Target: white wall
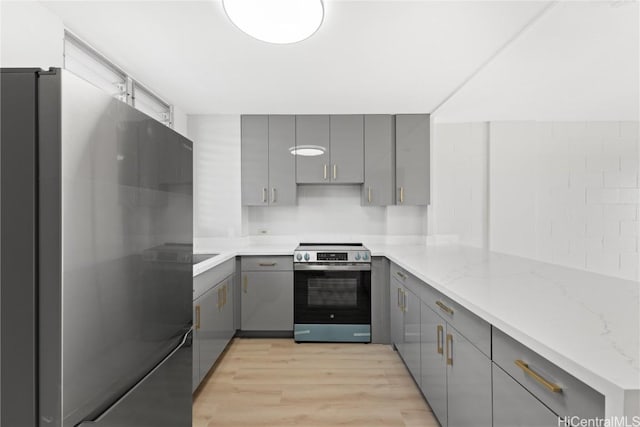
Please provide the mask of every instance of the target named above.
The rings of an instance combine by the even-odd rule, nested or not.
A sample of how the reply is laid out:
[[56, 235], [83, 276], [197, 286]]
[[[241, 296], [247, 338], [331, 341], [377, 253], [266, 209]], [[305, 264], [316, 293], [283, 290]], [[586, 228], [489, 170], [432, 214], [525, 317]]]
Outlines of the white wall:
[[267, 207], [241, 207], [240, 130], [240, 115], [208, 115], [204, 116], [188, 116], [188, 135], [194, 141], [195, 207], [194, 234], [196, 238], [235, 237], [246, 235], [311, 235], [330, 238], [365, 235], [426, 235], [426, 221], [427, 209], [423, 207], [361, 207], [360, 185], [298, 185], [298, 202], [296, 206]]
[[46, 69], [50, 67], [61, 67], [63, 60], [63, 50], [64, 28], [62, 20], [38, 2], [32, 1], [0, 1], [0, 67], [40, 67]]
[[486, 247], [488, 228], [488, 123], [470, 123], [446, 124], [438, 123], [433, 127], [432, 152], [432, 197], [432, 234], [457, 234], [460, 243], [478, 247]]
[[639, 262], [640, 180], [639, 176], [640, 150], [638, 122], [509, 122], [436, 124], [434, 143], [434, 186], [433, 219], [435, 234], [458, 234], [462, 243], [488, 247], [492, 250], [628, 279], [640, 280]]
[[491, 122], [490, 135], [490, 249], [629, 279], [640, 279], [638, 266], [640, 259], [638, 248], [640, 212], [639, 153], [638, 122]]

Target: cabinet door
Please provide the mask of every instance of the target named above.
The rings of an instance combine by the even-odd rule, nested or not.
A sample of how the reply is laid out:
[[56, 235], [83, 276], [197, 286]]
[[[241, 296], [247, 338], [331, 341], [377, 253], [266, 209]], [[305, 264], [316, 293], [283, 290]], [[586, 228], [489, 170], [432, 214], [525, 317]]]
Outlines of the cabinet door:
[[269, 116], [268, 122], [269, 148], [268, 160], [269, 176], [269, 185], [270, 189], [269, 200], [269, 205], [296, 205], [296, 182], [295, 169], [296, 161], [295, 156], [291, 153], [290, 148], [295, 146], [295, 116], [291, 115], [277, 115], [275, 116]]
[[447, 426], [447, 377], [446, 360], [444, 348], [445, 340], [446, 322], [437, 314], [424, 303], [421, 303], [421, 389], [434, 413], [442, 426]]
[[200, 299], [200, 329], [198, 330], [200, 345], [199, 353], [200, 357], [199, 365], [200, 381], [204, 378], [219, 356], [224, 348], [224, 332], [223, 326], [221, 285], [219, 284], [206, 292]]
[[241, 329], [247, 331], [293, 331], [293, 271], [269, 271], [267, 272], [242, 272], [241, 314]]
[[402, 355], [402, 351], [401, 351], [404, 338], [403, 327], [403, 313], [402, 309], [403, 299], [403, 285], [397, 281], [394, 277], [390, 277], [390, 308], [391, 342]]
[[378, 344], [388, 344], [391, 342], [390, 337], [390, 311], [395, 309], [389, 301], [389, 262], [385, 257], [373, 257], [371, 263], [371, 342]]
[[493, 427], [554, 427], [558, 425], [558, 419], [557, 415], [544, 405], [529, 392], [506, 373], [494, 363], [492, 367], [493, 383]]
[[469, 341], [451, 326], [447, 324], [445, 342], [445, 355], [448, 359], [447, 365], [448, 427], [490, 427], [492, 423], [491, 370], [491, 361]]
[[301, 116], [296, 116], [296, 147], [307, 146], [317, 147], [324, 150], [323, 154], [315, 156], [296, 155], [296, 182], [302, 184], [326, 183], [330, 182], [330, 120], [328, 115], [303, 115]]
[[[241, 196], [243, 205], [259, 206], [268, 204], [268, 156], [269, 152], [268, 148], [269, 144], [268, 139], [268, 116], [264, 115], [258, 116], [241, 116]], [[224, 183], [219, 183], [219, 185], [224, 185]]]
[[364, 115], [364, 183], [361, 204], [365, 206], [385, 206], [394, 204], [395, 186], [395, 121], [392, 115]]
[[429, 115], [423, 114], [414, 114], [410, 115], [396, 115], [396, 203], [400, 205], [429, 205], [430, 165], [430, 128]]
[[222, 295], [223, 299], [222, 306], [223, 344], [222, 342], [223, 349], [233, 337], [235, 334], [234, 321], [233, 276], [231, 276], [221, 283], [222, 289]]
[[331, 115], [330, 120], [331, 182], [338, 183], [360, 184], [364, 182], [364, 126], [363, 115]]
[[199, 331], [200, 325], [200, 309], [201, 297], [193, 301], [193, 321], [194, 329], [192, 341], [192, 393], [197, 388], [200, 383], [200, 356], [199, 352], [200, 350], [199, 339], [200, 335]]
[[403, 358], [409, 370], [413, 376], [419, 386], [421, 382], [421, 350], [420, 319], [421, 302], [418, 297], [405, 287], [404, 328], [404, 351]]

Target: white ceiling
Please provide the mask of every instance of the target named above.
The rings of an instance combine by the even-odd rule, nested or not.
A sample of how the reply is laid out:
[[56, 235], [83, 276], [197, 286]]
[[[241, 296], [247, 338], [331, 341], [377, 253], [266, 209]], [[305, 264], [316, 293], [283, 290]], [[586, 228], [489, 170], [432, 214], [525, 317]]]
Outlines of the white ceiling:
[[189, 114], [242, 113], [364, 113], [430, 112], [457, 88], [481, 64], [546, 6], [548, 2], [502, 1], [325, 1], [326, 12], [324, 24], [315, 35], [303, 42], [291, 45], [270, 45], [253, 39], [236, 29], [226, 18], [219, 0], [204, 1], [93, 1], [43, 2], [47, 7], [62, 18], [66, 26], [138, 79]]
[[543, 120], [571, 121], [576, 120], [639, 120], [640, 70], [639, 3], [630, 1], [582, 2], [562, 2], [555, 5], [540, 19], [436, 112], [436, 119], [440, 121]]

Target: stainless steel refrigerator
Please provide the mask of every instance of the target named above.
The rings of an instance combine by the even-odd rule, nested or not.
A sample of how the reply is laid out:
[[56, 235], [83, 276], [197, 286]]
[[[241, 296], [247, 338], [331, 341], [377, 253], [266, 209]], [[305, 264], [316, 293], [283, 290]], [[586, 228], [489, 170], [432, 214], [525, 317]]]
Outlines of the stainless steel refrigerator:
[[1, 354], [0, 424], [4, 427], [40, 426], [151, 427], [191, 427], [192, 231], [192, 143], [176, 132], [63, 69], [2, 69], [0, 82], [1, 114], [0, 186], [1, 190], [0, 302]]

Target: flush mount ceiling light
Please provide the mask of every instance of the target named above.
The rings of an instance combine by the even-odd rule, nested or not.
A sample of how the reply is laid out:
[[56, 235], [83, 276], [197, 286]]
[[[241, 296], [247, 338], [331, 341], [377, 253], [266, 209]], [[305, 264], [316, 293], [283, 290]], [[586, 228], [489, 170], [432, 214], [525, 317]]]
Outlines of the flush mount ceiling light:
[[222, 0], [223, 6], [227, 15], [234, 25], [247, 34], [259, 40], [277, 44], [287, 44], [302, 41], [314, 34], [322, 23], [324, 15], [324, 8], [322, 0]]
[[321, 146], [311, 145], [300, 145], [298, 146], [294, 146], [289, 148], [289, 150], [292, 155], [305, 156], [319, 156], [325, 153], [325, 148]]

